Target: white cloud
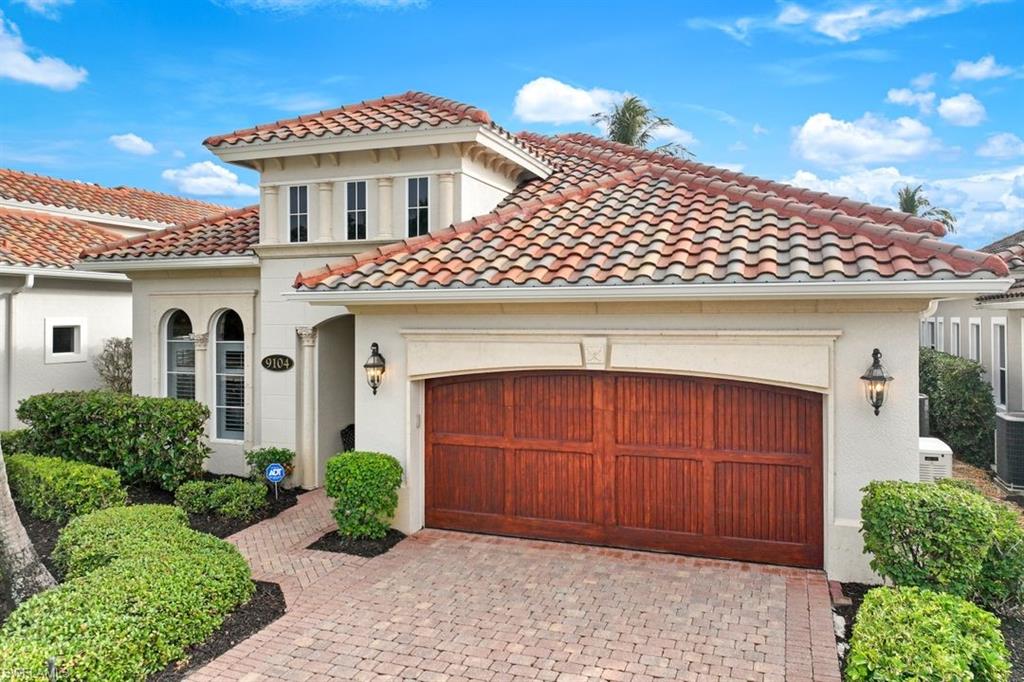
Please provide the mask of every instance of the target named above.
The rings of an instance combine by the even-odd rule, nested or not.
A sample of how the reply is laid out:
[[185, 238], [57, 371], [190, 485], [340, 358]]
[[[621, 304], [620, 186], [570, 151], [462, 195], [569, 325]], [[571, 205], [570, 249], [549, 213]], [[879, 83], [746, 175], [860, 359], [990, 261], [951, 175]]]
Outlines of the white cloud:
[[986, 114], [985, 106], [972, 95], [967, 93], [963, 93], [952, 97], [942, 99], [938, 107], [938, 112], [941, 117], [951, 124], [959, 126], [976, 126], [985, 120]]
[[886, 101], [890, 103], [907, 106], [916, 106], [922, 114], [928, 114], [933, 110], [935, 97], [935, 92], [916, 92], [907, 88], [895, 88], [888, 91]]
[[87, 74], [86, 69], [69, 65], [61, 59], [44, 55], [32, 56], [38, 53], [25, 44], [16, 25], [6, 19], [0, 11], [0, 77], [62, 91], [72, 90], [85, 81]]
[[977, 155], [984, 157], [997, 158], [1010, 158], [1024, 156], [1024, 140], [1014, 134], [1006, 132], [992, 135], [978, 148]]
[[583, 122], [590, 122], [593, 114], [606, 111], [612, 107], [614, 103], [624, 98], [627, 94], [598, 88], [587, 90], [575, 87], [549, 77], [540, 77], [524, 85], [516, 94], [514, 109], [515, 115], [523, 121], [530, 122], [559, 124]]
[[958, 219], [955, 240], [969, 246], [981, 246], [1020, 229], [1024, 220], [1024, 165], [987, 173], [957, 177], [925, 178], [904, 174], [894, 167], [883, 167], [856, 171], [830, 178], [820, 177], [811, 171], [799, 170], [788, 183], [845, 196], [883, 206], [897, 207], [896, 190], [904, 185], [923, 185], [925, 193], [934, 205], [951, 210]]
[[934, 85], [936, 78], [936, 74], [932, 72], [933, 73], [924, 73], [919, 75], [911, 80], [911, 84], [912, 88], [919, 91], [928, 90]]
[[239, 182], [238, 176], [234, 172], [211, 161], [201, 161], [180, 169], [167, 169], [162, 172], [162, 177], [173, 185], [179, 191], [187, 194], [205, 196], [258, 196], [258, 190], [253, 186]]
[[686, 147], [691, 146], [697, 143], [697, 139], [691, 132], [673, 125], [666, 125], [655, 128], [652, 132], [654, 138], [657, 142], [674, 144], [678, 144]]
[[963, 61], [958, 62], [951, 77], [955, 80], [983, 80], [1001, 77], [1009, 75], [1014, 72], [1012, 68], [996, 63], [994, 56], [990, 54], [981, 58], [975, 62]]
[[940, 148], [939, 142], [933, 137], [931, 129], [916, 119], [903, 117], [891, 120], [868, 113], [855, 121], [848, 121], [834, 118], [828, 113], [817, 113], [808, 118], [796, 132], [793, 147], [795, 153], [806, 160], [830, 167], [848, 167], [913, 159]]
[[157, 150], [152, 143], [133, 133], [120, 134], [112, 135], [108, 138], [110, 143], [116, 148], [125, 152], [138, 155], [150, 155], [155, 154]]
[[787, 3], [774, 15], [746, 16], [730, 20], [715, 20], [704, 18], [693, 18], [687, 23], [692, 29], [716, 29], [741, 42], [749, 43], [753, 33], [759, 30], [788, 31], [807, 31], [841, 42], [853, 42], [868, 34], [890, 31], [924, 20], [956, 13], [987, 0], [939, 0], [919, 1], [914, 5], [865, 1], [826, 11], [808, 8], [795, 3]]
[[23, 4], [30, 10], [45, 17], [53, 19], [58, 18], [60, 7], [73, 4], [74, 0], [14, 0], [19, 4]]
[[728, 150], [734, 152], [743, 152], [748, 150], [748, 146], [742, 141], [737, 141], [728, 146]]
[[752, 129], [753, 135], [762, 135], [766, 134], [770, 131], [763, 126], [757, 123], [755, 123]]

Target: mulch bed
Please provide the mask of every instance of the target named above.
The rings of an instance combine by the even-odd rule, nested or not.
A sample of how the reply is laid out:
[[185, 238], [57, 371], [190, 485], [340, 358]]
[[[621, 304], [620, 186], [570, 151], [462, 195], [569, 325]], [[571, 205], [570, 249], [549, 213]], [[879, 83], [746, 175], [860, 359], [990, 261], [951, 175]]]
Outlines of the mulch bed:
[[170, 682], [184, 679], [189, 674], [262, 629], [283, 615], [286, 609], [284, 596], [279, 586], [275, 583], [256, 581], [256, 593], [251, 600], [228, 616], [220, 629], [204, 642], [189, 649], [184, 659], [168, 665], [164, 670], [148, 677], [148, 682]]
[[367, 539], [355, 540], [341, 536], [336, 530], [327, 533], [306, 548], [307, 549], [341, 553], [367, 558], [372, 558], [386, 553], [407, 536], [396, 529], [390, 529], [384, 539], [377, 540]]

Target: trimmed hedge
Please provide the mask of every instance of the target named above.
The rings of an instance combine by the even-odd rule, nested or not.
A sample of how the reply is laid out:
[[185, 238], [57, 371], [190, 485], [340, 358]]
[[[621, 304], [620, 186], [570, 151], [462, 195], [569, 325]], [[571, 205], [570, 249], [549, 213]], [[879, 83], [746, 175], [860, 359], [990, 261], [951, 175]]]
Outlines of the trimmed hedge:
[[5, 455], [20, 453], [25, 453], [32, 454], [29, 444], [29, 429], [14, 429], [12, 430], [0, 431], [0, 445], [3, 449]]
[[190, 513], [217, 513], [230, 518], [247, 520], [253, 518], [259, 510], [267, 505], [268, 488], [265, 484], [254, 481], [239, 479], [222, 479], [214, 481], [190, 481], [182, 484], [175, 492], [175, 504]]
[[59, 679], [77, 681], [140, 680], [184, 656], [187, 647], [205, 640], [220, 627], [226, 615], [251, 598], [254, 588], [247, 563], [231, 544], [187, 528], [184, 513], [173, 507], [139, 506], [104, 510], [74, 519], [59, 539], [59, 555], [70, 579], [20, 605], [0, 631], [0, 658], [6, 668], [45, 673], [48, 658], [55, 658]]
[[951, 479], [934, 484], [893, 481], [873, 482], [865, 488], [862, 503], [864, 550], [872, 554], [871, 566], [880, 575], [902, 586], [914, 586], [953, 593], [996, 611], [1007, 612], [1019, 609], [1024, 602], [1024, 533], [1014, 512], [990, 501], [969, 484]]
[[105, 391], [42, 393], [23, 400], [17, 409], [18, 418], [31, 426], [27, 440], [33, 452], [55, 454], [117, 470], [127, 483], [144, 482], [156, 484], [167, 490], [173, 490], [184, 481], [197, 478], [202, 472], [202, 465], [209, 452], [204, 435], [204, 426], [209, 416], [209, 408], [195, 401], [135, 396]]
[[45, 457], [26, 454], [14, 454], [5, 457], [11, 493], [28, 511], [33, 517], [63, 524], [73, 517], [108, 507], [123, 506], [127, 501], [127, 495], [117, 471], [103, 467], [52, 457]]
[[270, 464], [277, 463], [283, 465], [288, 474], [292, 474], [295, 455], [294, 450], [281, 447], [267, 447], [245, 451], [245, 459], [250, 468], [250, 479], [266, 483], [265, 470]]
[[929, 397], [930, 423], [932, 434], [948, 443], [958, 458], [976, 465], [986, 467], [992, 463], [996, 411], [990, 384], [985, 378], [982, 366], [975, 361], [923, 347], [920, 352], [920, 391]]
[[846, 682], [914, 680], [942, 682], [958, 680], [974, 680], [980, 682], [1004, 682], [1010, 675], [1009, 657], [996, 616], [956, 596], [912, 587], [878, 588], [869, 591], [857, 615], [846, 663]]
[[339, 526], [339, 534], [345, 537], [379, 539], [385, 537], [398, 504], [398, 489], [402, 482], [403, 469], [394, 457], [381, 453], [353, 451], [337, 455], [326, 462], [325, 493], [335, 500], [335, 507], [332, 513]]

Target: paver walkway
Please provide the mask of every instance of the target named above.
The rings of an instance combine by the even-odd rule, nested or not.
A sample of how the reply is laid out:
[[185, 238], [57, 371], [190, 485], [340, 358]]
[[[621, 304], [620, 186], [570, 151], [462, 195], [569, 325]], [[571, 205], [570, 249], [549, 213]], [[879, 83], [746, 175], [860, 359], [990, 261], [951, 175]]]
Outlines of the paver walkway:
[[283, 584], [289, 609], [283, 617], [190, 676], [196, 681], [305, 680], [566, 680], [839, 680], [827, 582], [821, 572], [429, 530], [413, 535], [384, 556], [370, 560], [303, 549], [332, 526], [327, 499], [318, 491], [301, 496], [298, 506], [231, 538], [252, 562], [255, 577]]

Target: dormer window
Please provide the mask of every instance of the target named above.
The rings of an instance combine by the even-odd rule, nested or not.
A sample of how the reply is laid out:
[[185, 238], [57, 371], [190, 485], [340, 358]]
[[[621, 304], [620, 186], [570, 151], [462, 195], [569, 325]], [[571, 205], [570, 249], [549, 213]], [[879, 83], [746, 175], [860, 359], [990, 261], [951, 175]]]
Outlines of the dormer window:
[[367, 181], [351, 181], [346, 184], [346, 214], [347, 240], [359, 240], [366, 239], [367, 207]]
[[308, 242], [308, 224], [309, 220], [308, 207], [308, 188], [304, 185], [289, 187], [289, 241], [293, 243]]
[[409, 178], [407, 186], [407, 202], [408, 236], [413, 237], [424, 234], [429, 233], [429, 180], [426, 176], [418, 178]]

